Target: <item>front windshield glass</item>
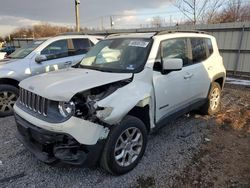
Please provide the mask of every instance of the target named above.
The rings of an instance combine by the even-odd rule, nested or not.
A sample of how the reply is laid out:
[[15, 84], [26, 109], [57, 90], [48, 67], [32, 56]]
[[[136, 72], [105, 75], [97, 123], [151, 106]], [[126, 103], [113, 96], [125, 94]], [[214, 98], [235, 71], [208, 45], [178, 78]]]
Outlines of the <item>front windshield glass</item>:
[[82, 68], [86, 68], [98, 70], [106, 72], [129, 72], [131, 73], [140, 71], [143, 68], [148, 56], [149, 51], [151, 46], [151, 39], [145, 39], [141, 38], [137, 39], [131, 38], [121, 38], [117, 39], [109, 39], [101, 41], [94, 46], [86, 55], [84, 59], [81, 61], [80, 66]]
[[18, 49], [8, 56], [10, 58], [17, 59], [21, 59], [25, 57], [29, 54], [36, 48], [45, 41], [43, 40], [38, 40], [34, 41], [19, 49]]

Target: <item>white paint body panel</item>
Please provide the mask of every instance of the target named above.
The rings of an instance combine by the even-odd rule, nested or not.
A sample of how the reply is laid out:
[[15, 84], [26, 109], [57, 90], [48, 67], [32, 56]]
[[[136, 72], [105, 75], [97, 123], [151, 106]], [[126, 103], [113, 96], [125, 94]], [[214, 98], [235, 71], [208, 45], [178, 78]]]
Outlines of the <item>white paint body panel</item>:
[[125, 74], [102, 72], [88, 69], [72, 68], [67, 69], [43, 74], [32, 77], [25, 80], [20, 83], [20, 87], [24, 88], [32, 92], [51, 100], [58, 101], [63, 101], [68, 102], [76, 93], [90, 89], [99, 86], [107, 84], [125, 79], [131, 78], [133, 74], [129, 73], [123, 73]]
[[[124, 116], [134, 107], [138, 104], [137, 103], [146, 98], [150, 98], [150, 102], [154, 100], [152, 81], [152, 71], [153, 70], [145, 68], [141, 73], [137, 74], [134, 75], [134, 77], [133, 81], [129, 84], [121, 88], [120, 88], [109, 96], [102, 100], [98, 102], [97, 103], [98, 106], [103, 107], [111, 107], [114, 109], [109, 117], [107, 117], [104, 121], [109, 124], [115, 124], [121, 121]], [[151, 103], [150, 106], [152, 105]]]

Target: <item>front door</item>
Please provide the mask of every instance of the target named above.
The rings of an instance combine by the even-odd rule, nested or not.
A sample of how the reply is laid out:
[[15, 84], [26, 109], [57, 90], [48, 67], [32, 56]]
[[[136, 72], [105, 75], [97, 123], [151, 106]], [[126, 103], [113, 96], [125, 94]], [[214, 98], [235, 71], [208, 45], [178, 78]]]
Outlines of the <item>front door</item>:
[[156, 123], [168, 116], [178, 111], [183, 108], [188, 104], [188, 100], [192, 97], [192, 88], [190, 88], [190, 81], [192, 76], [189, 72], [187, 65], [191, 62], [191, 56], [190, 51], [188, 47], [188, 38], [176, 38], [174, 39], [169, 39], [161, 42], [160, 48], [157, 59], [170, 58], [179, 58], [183, 60], [183, 69], [179, 71], [173, 71], [163, 75], [159, 69], [160, 65], [155, 64], [153, 76], [153, 80], [155, 92], [155, 99], [156, 103], [155, 108], [156, 108], [155, 113], [156, 111], [155, 119]]
[[33, 75], [39, 74], [47, 72], [54, 71], [65, 68], [72, 65], [74, 61], [74, 56], [70, 56], [69, 54], [68, 45], [68, 40], [66, 39], [62, 39], [64, 40], [60, 40], [53, 42], [43, 49], [40, 53], [41, 55], [45, 55], [47, 58], [47, 60], [40, 63], [35, 62], [35, 56], [33, 61], [31, 64], [31, 71]]

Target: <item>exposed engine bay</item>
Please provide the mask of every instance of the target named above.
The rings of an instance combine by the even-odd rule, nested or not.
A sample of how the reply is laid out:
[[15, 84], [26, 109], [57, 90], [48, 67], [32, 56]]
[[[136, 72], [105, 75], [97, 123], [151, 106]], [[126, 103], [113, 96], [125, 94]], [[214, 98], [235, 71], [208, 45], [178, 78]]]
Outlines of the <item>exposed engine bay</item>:
[[110, 95], [118, 89], [128, 84], [132, 81], [132, 77], [131, 79], [128, 79], [112, 83], [101, 86], [79, 93], [74, 96], [72, 100], [75, 104], [75, 116], [89, 121], [97, 123], [101, 123], [100, 119], [96, 116], [98, 110], [99, 111], [104, 110], [104, 107], [100, 107], [95, 103], [105, 98]]

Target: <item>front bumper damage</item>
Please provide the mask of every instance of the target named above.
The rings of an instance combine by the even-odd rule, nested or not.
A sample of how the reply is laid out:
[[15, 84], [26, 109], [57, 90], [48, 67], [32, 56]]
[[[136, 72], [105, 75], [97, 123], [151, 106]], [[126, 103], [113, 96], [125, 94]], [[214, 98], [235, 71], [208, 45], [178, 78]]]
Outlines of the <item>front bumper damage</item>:
[[61, 162], [69, 164], [87, 166], [87, 167], [95, 165], [98, 161], [100, 157], [105, 140], [98, 140], [96, 144], [90, 145], [80, 144], [78, 141], [68, 134], [62, 133], [58, 133], [46, 130], [38, 127], [30, 123], [15, 113], [15, 117], [17, 125], [17, 137], [31, 153], [33, 153], [39, 160], [49, 164], [57, 162]]

